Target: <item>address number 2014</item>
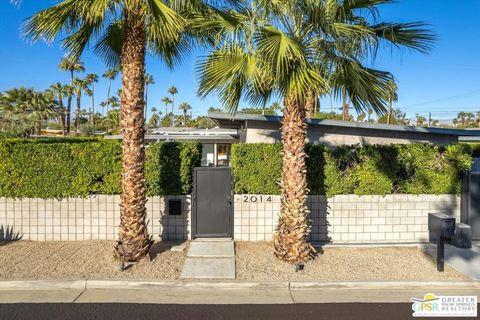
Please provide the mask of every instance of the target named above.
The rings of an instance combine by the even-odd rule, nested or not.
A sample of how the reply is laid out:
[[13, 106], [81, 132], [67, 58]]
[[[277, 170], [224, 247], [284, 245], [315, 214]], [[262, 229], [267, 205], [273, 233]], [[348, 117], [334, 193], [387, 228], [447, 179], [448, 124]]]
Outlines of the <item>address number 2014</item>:
[[259, 202], [272, 202], [272, 197], [270, 196], [263, 196], [259, 195], [261, 196], [243, 196], [243, 202], [250, 202], [254, 203]]

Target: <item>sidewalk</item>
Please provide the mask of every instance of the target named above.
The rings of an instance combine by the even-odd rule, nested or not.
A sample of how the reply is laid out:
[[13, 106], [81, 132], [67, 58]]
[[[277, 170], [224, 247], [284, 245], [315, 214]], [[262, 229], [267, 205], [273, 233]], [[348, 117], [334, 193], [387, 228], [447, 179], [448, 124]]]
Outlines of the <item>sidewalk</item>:
[[143, 303], [166, 304], [282, 304], [305, 303], [357, 302], [410, 303], [410, 299], [414, 297], [422, 297], [427, 293], [433, 293], [437, 295], [473, 295], [480, 296], [480, 282], [473, 281], [399, 282], [255, 282], [204, 282], [182, 281], [112, 281], [83, 280], [79, 281], [6, 281], [0, 282], [0, 303], [52, 303], [56, 302], [71, 303]]
[[[476, 246], [472, 246], [472, 248], [468, 249], [464, 249], [455, 247], [449, 244], [445, 244], [445, 263], [450, 266], [454, 269], [466, 275], [470, 278], [474, 280], [480, 280], [480, 248]], [[436, 259], [436, 252], [437, 248], [435, 244], [430, 243], [423, 245], [423, 250], [430, 255]]]

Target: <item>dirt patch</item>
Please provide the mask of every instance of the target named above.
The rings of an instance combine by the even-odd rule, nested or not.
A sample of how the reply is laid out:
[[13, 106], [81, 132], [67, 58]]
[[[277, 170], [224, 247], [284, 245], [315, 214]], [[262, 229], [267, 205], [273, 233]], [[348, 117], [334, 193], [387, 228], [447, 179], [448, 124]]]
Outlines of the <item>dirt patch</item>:
[[333, 281], [380, 280], [406, 280], [410, 281], [419, 280], [468, 280], [469, 278], [446, 265], [444, 274], [436, 271], [436, 262], [417, 247], [362, 248], [344, 247], [328, 247], [323, 249], [323, 254], [319, 254], [316, 259], [307, 263], [302, 272], [295, 272], [293, 265], [280, 261], [273, 256], [273, 248], [270, 242], [236, 242], [236, 275], [238, 280], [289, 281], [304, 281], [308, 280]]
[[0, 279], [4, 280], [23, 279], [145, 279], [171, 280], [178, 279], [183, 265], [187, 248], [184, 252], [170, 251], [171, 245], [164, 242], [154, 243], [151, 251], [152, 261], [150, 262], [145, 259], [133, 264], [126, 264], [127, 268], [124, 272], [119, 272], [119, 264], [113, 255], [115, 242], [109, 241], [53, 242], [40, 242], [18, 241], [0, 246]]

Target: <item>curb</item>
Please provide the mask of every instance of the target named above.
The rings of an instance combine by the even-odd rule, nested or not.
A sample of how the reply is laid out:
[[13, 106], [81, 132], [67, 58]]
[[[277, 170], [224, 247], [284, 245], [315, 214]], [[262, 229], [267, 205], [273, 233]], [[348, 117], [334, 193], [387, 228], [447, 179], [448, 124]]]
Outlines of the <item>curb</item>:
[[4, 281], [0, 281], [0, 290], [32, 290], [41, 289], [45, 290], [66, 289], [80, 289], [84, 290], [93, 289], [163, 289], [167, 288], [200, 289], [239, 289], [300, 290], [331, 289], [341, 289], [386, 290], [390, 289], [401, 290], [442, 288], [455, 289], [480, 289], [480, 281], [372, 281], [331, 282], [321, 281], [287, 282], [255, 282], [229, 281], [225, 282], [217, 281], [186, 281], [182, 280], [162, 281], [136, 280], [24, 280], [26, 281], [18, 280], [11, 281], [8, 280]]
[[15, 280], [11, 281], [7, 280], [8, 281], [0, 281], [0, 290], [21, 290], [44, 289], [86, 289], [87, 280]]
[[181, 281], [183, 280], [175, 281], [176, 280], [168, 281], [146, 281], [141, 280], [137, 281], [133, 280], [132, 281], [114, 280], [113, 281], [107, 280], [86, 280], [86, 289], [119, 289], [123, 288], [136, 289], [151, 289], [172, 288], [207, 289], [205, 288], [228, 289], [289, 289], [289, 282], [228, 282], [212, 281], [207, 282], [195, 281]]
[[417, 289], [437, 287], [450, 289], [457, 288], [463, 289], [468, 288], [480, 289], [480, 281], [475, 281], [470, 281], [368, 281], [326, 282], [315, 281], [311, 282], [290, 282], [290, 288], [293, 289], [305, 290], [314, 289], [371, 289], [375, 290], [390, 289]]

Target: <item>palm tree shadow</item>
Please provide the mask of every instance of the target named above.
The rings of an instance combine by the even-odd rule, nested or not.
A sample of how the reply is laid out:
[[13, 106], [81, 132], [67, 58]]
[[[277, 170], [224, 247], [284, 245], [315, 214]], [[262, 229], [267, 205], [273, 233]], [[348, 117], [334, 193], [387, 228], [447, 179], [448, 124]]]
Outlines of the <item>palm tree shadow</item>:
[[173, 243], [168, 243], [164, 241], [157, 241], [159, 242], [154, 242], [151, 247], [149, 253], [150, 260], [152, 260], [156, 258], [159, 255], [171, 249], [173, 245]]
[[0, 225], [0, 246], [6, 245], [12, 242], [20, 240], [23, 238], [23, 234], [14, 231], [13, 226], [8, 226], [8, 224], [5, 228], [3, 225]]

